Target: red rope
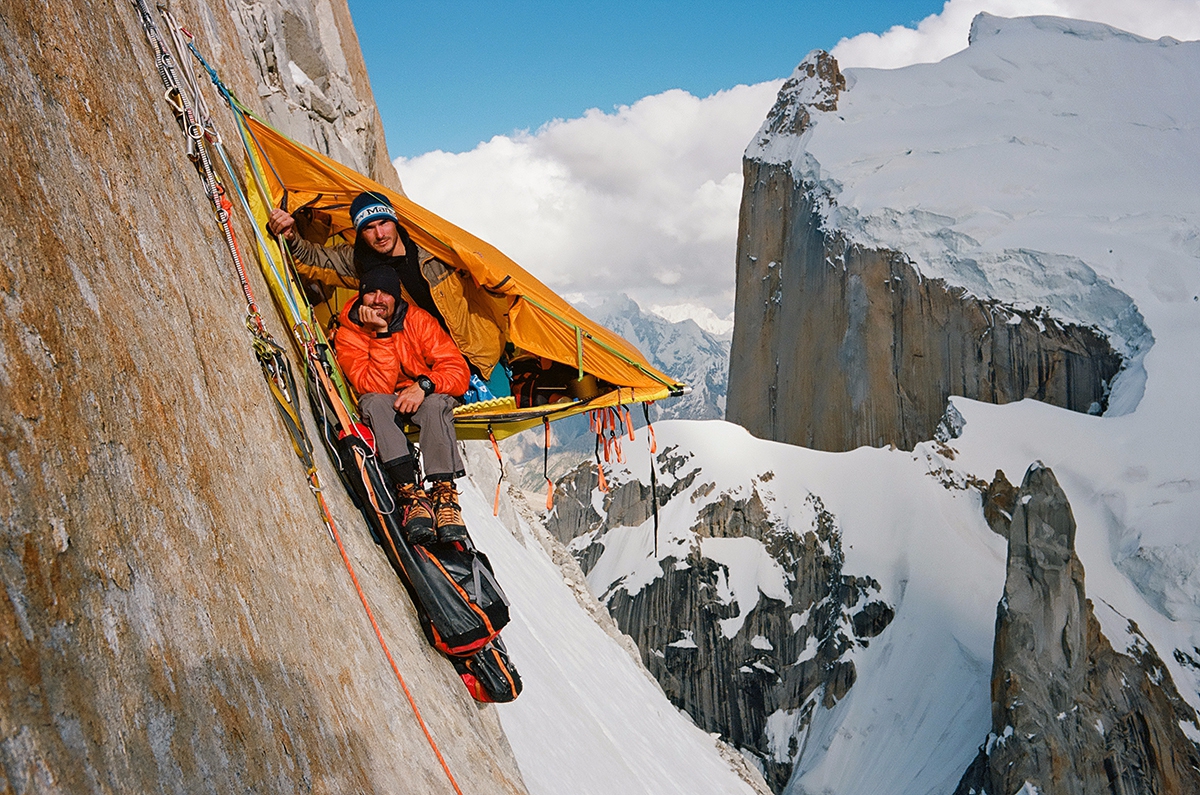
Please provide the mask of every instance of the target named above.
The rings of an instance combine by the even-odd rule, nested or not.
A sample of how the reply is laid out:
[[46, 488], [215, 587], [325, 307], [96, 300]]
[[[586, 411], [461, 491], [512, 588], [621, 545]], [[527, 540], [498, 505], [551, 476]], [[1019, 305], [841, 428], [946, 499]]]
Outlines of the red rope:
[[430, 746], [434, 752], [446, 776], [457, 795], [463, 794], [430, 732], [408, 687], [388, 647], [367, 600], [342, 541], [329, 509], [319, 489], [315, 476], [310, 482], [323, 512], [325, 521], [331, 532], [378, 640], [391, 667], [404, 692], [412, 710]]

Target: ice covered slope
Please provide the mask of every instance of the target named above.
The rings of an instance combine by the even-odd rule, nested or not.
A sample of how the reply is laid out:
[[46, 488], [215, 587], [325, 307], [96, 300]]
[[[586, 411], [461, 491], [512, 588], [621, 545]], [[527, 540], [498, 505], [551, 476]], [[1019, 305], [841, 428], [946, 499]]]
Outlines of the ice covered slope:
[[564, 575], [539, 542], [532, 526], [506, 506], [499, 519], [493, 517], [491, 488], [496, 474], [487, 468], [490, 448], [469, 460], [475, 482], [488, 483], [488, 494], [463, 480], [463, 510], [475, 542], [488, 554], [512, 604], [512, 622], [501, 634], [524, 681], [524, 693], [513, 703], [496, 706], [530, 795], [556, 795], [565, 791], [582, 795], [657, 795], [670, 792], [716, 795], [754, 794], [760, 791], [745, 782], [721, 756], [713, 739], [669, 703], [656, 684], [578, 603]]
[[[822, 188], [825, 225], [866, 246], [891, 248], [910, 256], [923, 274], [1020, 307], [1043, 306], [1059, 318], [1101, 328], [1134, 363], [1120, 380], [1108, 413], [1128, 412], [1138, 401], [1145, 374], [1137, 363], [1153, 341], [1130, 317], [1124, 295], [1130, 296], [1169, 361], [1188, 346], [1185, 336], [1194, 334], [1200, 241], [1200, 108], [1194, 88], [1200, 81], [1200, 43], [1144, 39], [1100, 24], [1049, 17], [1005, 19], [982, 14], [974, 21], [969, 48], [943, 61], [896, 70], [850, 69], [835, 111], [813, 111], [810, 127], [800, 135], [758, 136], [746, 156], [791, 165], [798, 178]], [[1164, 359], [1152, 356], [1147, 365], [1155, 390], [1195, 393], [1193, 373], [1155, 364]]]
[[[855, 793], [859, 795], [917, 795], [952, 792], [991, 726], [990, 687], [996, 607], [1004, 588], [1006, 543], [985, 524], [977, 484], [999, 469], [1017, 483], [1032, 462], [1040, 460], [1055, 471], [1077, 517], [1076, 547], [1085, 571], [1086, 587], [1105, 635], [1119, 653], [1136, 641], [1126, 632], [1127, 620], [1135, 620], [1163, 660], [1183, 697], [1194, 707], [1200, 705], [1200, 678], [1193, 647], [1200, 646], [1200, 620], [1194, 584], [1187, 582], [1200, 563], [1192, 536], [1200, 468], [1195, 460], [1154, 461], [1154, 442], [1141, 442], [1134, 418], [1098, 418], [1031, 401], [998, 406], [955, 398], [953, 402], [959, 437], [920, 445], [913, 452], [866, 448], [844, 453], [827, 453], [757, 439], [729, 423], [672, 421], [657, 425], [660, 448], [686, 451], [701, 474], [662, 510], [658, 558], [654, 556], [652, 522], [609, 528], [589, 582], [595, 592], [621, 587], [635, 593], [661, 575], [661, 562], [700, 542], [694, 528], [709, 502], [758, 489], [770, 512], [803, 533], [811, 494], [819, 498], [840, 529], [845, 571], [879, 582], [878, 598], [895, 608], [895, 619], [877, 636], [847, 652], [858, 674], [850, 689], [830, 710], [821, 705], [823, 692], [815, 693], [811, 724], [804, 725], [803, 710], [772, 715], [767, 729], [777, 746], [777, 761], [796, 763], [786, 793]], [[751, 549], [718, 560], [732, 586], [726, 597], [743, 617], [765, 600], [779, 599], [778, 573]], [[1152, 526], [1165, 546], [1143, 548], [1135, 578], [1127, 573], [1129, 558]], [[645, 456], [631, 454], [625, 470], [612, 478], [648, 480]], [[672, 475], [659, 472], [660, 484], [670, 488]]]

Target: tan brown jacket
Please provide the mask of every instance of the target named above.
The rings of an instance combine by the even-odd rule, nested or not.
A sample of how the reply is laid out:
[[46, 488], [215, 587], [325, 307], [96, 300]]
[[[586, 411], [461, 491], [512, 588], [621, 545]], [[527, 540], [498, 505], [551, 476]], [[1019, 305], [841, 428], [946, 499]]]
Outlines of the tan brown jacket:
[[[443, 317], [451, 336], [467, 360], [481, 371], [485, 379], [489, 378], [504, 349], [508, 318], [509, 299], [492, 294], [479, 287], [469, 275], [451, 268], [418, 246], [418, 255], [422, 274], [429, 284], [434, 304]], [[329, 285], [357, 289], [358, 283], [353, 257], [353, 246], [344, 244], [328, 247], [318, 246], [298, 236], [289, 245], [297, 261], [297, 267], [302, 277]], [[403, 299], [413, 304], [411, 297], [402, 286]]]

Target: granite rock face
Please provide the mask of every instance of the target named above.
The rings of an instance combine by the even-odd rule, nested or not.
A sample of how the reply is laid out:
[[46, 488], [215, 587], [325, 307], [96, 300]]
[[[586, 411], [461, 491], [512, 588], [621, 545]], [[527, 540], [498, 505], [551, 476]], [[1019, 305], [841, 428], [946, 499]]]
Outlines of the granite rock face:
[[[450, 788], [388, 665], [270, 399], [244, 327], [244, 304], [216, 226], [169, 109], [137, 15], [130, 4], [4, 3], [0, 19], [0, 157], [9, 180], [0, 204], [0, 582], [0, 792], [437, 792]], [[384, 634], [459, 785], [470, 792], [519, 793], [525, 789], [494, 712], [472, 702], [449, 664], [426, 646], [407, 596], [322, 456], [319, 474], [351, 560]], [[263, 80], [239, 27], [268, 5], [178, 2], [172, 8], [238, 95], [253, 106]], [[361, 118], [374, 118], [368, 90], [353, 77], [362, 65], [343, 2], [325, 23], [306, 0], [268, 6], [300, 27], [346, 21], [336, 32], [348, 70], [329, 82], [357, 85]], [[276, 340], [288, 338], [265, 299], [266, 285], [250, 274]], [[376, 175], [386, 179], [386, 154], [375, 149]], [[335, 51], [324, 38], [312, 50], [331, 60]], [[302, 109], [304, 98], [285, 92], [279, 101]], [[259, 107], [272, 121], [288, 126], [273, 108]], [[218, 112], [226, 142], [237, 136]]]
[[267, 116], [277, 128], [294, 139], [312, 147], [402, 193], [399, 178], [388, 156], [384, 134], [347, 4], [338, 0], [254, 0], [230, 4], [230, 17], [239, 35], [243, 57], [251, 59], [255, 89]]
[[[1121, 367], [1121, 359], [1102, 335], [1090, 328], [1058, 322], [1043, 310], [1024, 311], [967, 294], [964, 289], [937, 279], [922, 279], [904, 252], [861, 247], [822, 226], [821, 206], [831, 201], [822, 187], [801, 181], [791, 163], [748, 157], [744, 162], [744, 189], [739, 221], [735, 314], [726, 417], [760, 437], [830, 451], [891, 444], [906, 450], [931, 437], [951, 394], [999, 404], [1030, 397], [1081, 412], [1103, 412], [1109, 384]], [[834, 111], [846, 81], [829, 55], [815, 52], [782, 89], [755, 151], [770, 151], [772, 136], [794, 136], [808, 127], [810, 110]]]
[[[585, 464], [559, 483], [555, 510], [547, 520], [547, 529], [569, 545], [596, 594], [624, 632], [634, 639], [644, 663], [673, 703], [689, 713], [699, 726], [718, 735], [750, 757], [776, 792], [784, 791], [816, 710], [832, 708], [853, 686], [858, 673], [846, 653], [885, 631], [894, 616], [893, 608], [876, 597], [881, 587], [874, 579], [845, 572], [838, 524], [816, 495], [809, 495], [807, 524], [791, 525], [773, 514], [769, 472], [754, 477], [747, 493], [716, 493], [684, 452], [671, 447], [657, 454], [659, 504], [665, 512], [669, 503], [685, 506], [693, 519], [688, 547], [657, 560], [658, 574], [650, 583], [628, 588], [622, 576], [612, 583], [597, 580], [612, 528], [642, 526], [651, 517], [650, 487], [636, 479], [616, 481], [602, 498], [603, 516], [594, 504], [595, 467]], [[709, 542], [752, 540], [768, 563], [758, 565], [779, 572], [779, 588], [762, 585], [753, 604], [741, 604], [729, 585], [739, 576]]]
[[1050, 470], [1035, 463], [1026, 474], [1017, 497], [1008, 534], [1009, 544], [1005, 592], [998, 608], [992, 683], [992, 732], [955, 792], [960, 795], [1014, 793], [1030, 783], [1040, 792], [1066, 795], [1190, 793], [1200, 791], [1200, 749], [1184, 732], [1185, 725], [1195, 737], [1200, 730], [1195, 712], [1181, 699], [1162, 660], [1131, 620], [1126, 623], [1127, 649], [1118, 653], [1104, 634], [1085, 593], [1083, 568], [1074, 550], [1075, 522], [1066, 497]]

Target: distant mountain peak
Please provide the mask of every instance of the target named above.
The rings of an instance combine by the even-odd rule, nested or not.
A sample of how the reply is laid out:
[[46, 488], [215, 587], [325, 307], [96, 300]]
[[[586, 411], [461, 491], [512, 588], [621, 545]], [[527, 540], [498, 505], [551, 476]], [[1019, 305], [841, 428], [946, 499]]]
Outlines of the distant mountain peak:
[[[1034, 16], [1007, 18], [993, 15], [986, 12], [981, 12], [973, 18], [968, 40], [971, 47], [989, 38], [1004, 35], [1018, 35], [1023, 32], [1033, 32], [1056, 33], [1089, 40], [1121, 39], [1139, 43], [1153, 43], [1152, 40], [1102, 23], [1054, 16]], [[1158, 40], [1163, 43], [1179, 43], [1169, 37]]]

